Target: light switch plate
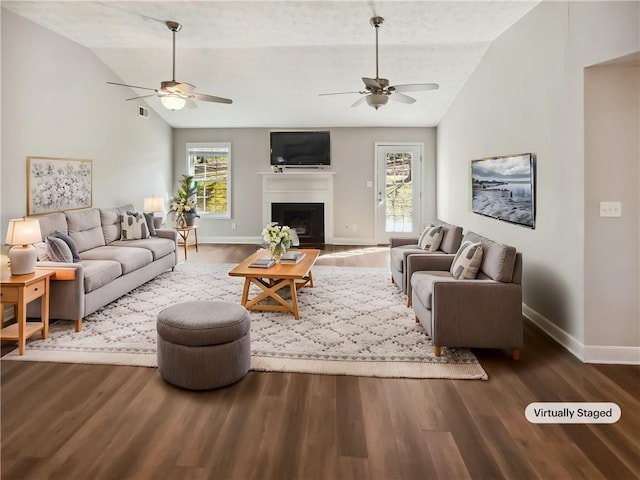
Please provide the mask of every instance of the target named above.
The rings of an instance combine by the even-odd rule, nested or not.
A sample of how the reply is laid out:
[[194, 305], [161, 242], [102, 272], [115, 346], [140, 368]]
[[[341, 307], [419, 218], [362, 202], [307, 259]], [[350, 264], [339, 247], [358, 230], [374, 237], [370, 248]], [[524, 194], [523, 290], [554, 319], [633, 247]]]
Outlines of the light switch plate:
[[622, 217], [622, 211], [621, 202], [600, 202], [600, 217]]

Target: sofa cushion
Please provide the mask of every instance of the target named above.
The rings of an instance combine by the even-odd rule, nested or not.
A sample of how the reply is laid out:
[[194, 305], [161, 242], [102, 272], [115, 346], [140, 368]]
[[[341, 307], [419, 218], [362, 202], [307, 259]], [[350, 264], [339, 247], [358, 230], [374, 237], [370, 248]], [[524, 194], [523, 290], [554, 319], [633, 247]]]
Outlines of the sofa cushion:
[[441, 243], [443, 235], [443, 226], [433, 226], [431, 227], [427, 227], [421, 235], [419, 240], [418, 247], [426, 251], [432, 252], [437, 251]]
[[439, 224], [443, 229], [443, 235], [442, 240], [440, 246], [440, 250], [446, 253], [452, 254], [456, 253], [459, 248], [461, 244], [462, 238], [462, 227], [461, 227], [443, 222], [439, 222]]
[[72, 263], [73, 259], [72, 253], [69, 247], [66, 242], [59, 238], [51, 236], [48, 236], [46, 240], [47, 250], [47, 254], [51, 261], [57, 262]]
[[82, 264], [84, 268], [84, 283], [85, 293], [88, 293], [97, 289], [109, 283], [122, 275], [122, 268], [119, 262], [108, 260], [83, 260]]
[[450, 272], [455, 279], [474, 279], [477, 277], [480, 266], [482, 262], [483, 254], [482, 243], [478, 242], [474, 243], [470, 241], [464, 241], [460, 247], [451, 265]]
[[68, 226], [68, 233], [75, 243], [80, 253], [93, 248], [105, 245], [104, 237], [100, 221], [100, 214], [98, 209], [90, 209], [69, 211], [65, 212]]
[[118, 262], [122, 268], [122, 274], [124, 275], [143, 267], [153, 261], [153, 254], [147, 249], [124, 246], [110, 246], [104, 246], [81, 252], [81, 256], [82, 260], [112, 260]]
[[133, 205], [128, 204], [120, 207], [108, 208], [103, 208], [99, 209], [100, 213], [100, 217], [105, 243], [107, 245], [121, 238], [121, 228], [120, 224], [122, 215], [129, 211], [134, 210]]
[[113, 242], [110, 246], [122, 246], [142, 248], [146, 249], [152, 252], [154, 261], [174, 252], [176, 243], [172, 240], [166, 238], [152, 237], [151, 238], [136, 240], [130, 240], [126, 241], [120, 240]]
[[157, 236], [157, 232], [156, 232], [154, 219], [155, 217], [153, 213], [149, 212], [145, 212], [144, 215], [149, 231], [151, 237], [153, 237]]
[[404, 264], [406, 255], [414, 253], [418, 254], [422, 254], [426, 253], [415, 244], [410, 245], [403, 245], [391, 248], [390, 251], [390, 263], [393, 270], [401, 272], [405, 272], [405, 266]]
[[414, 273], [411, 278], [411, 283], [412, 289], [420, 299], [423, 304], [428, 310], [432, 310], [432, 304], [433, 286], [435, 281], [456, 281], [448, 271], [420, 271]]
[[123, 215], [121, 221], [121, 240], [136, 240], [149, 238], [150, 234], [146, 220], [144, 216], [136, 213], [134, 214], [128, 213]]
[[37, 218], [40, 224], [40, 228], [42, 236], [43, 242], [50, 235], [55, 231], [59, 231], [63, 233], [68, 233], [67, 223], [65, 214], [61, 212], [58, 212], [49, 214], [41, 215], [34, 217], [29, 218]]
[[482, 243], [483, 249], [483, 259], [479, 270], [492, 279], [501, 282], [511, 283], [512, 281], [516, 255], [516, 249], [511, 246], [495, 242], [469, 230], [464, 237], [464, 241], [478, 242]]

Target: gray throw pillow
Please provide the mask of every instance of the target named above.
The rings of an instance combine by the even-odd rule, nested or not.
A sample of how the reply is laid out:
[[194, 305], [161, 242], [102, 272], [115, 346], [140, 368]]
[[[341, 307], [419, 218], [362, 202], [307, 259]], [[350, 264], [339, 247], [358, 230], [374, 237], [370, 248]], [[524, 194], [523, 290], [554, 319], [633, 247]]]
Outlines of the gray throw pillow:
[[432, 252], [437, 251], [441, 243], [443, 236], [443, 226], [433, 226], [431, 227], [427, 227], [420, 237], [419, 244], [419, 248], [428, 251]]
[[73, 263], [73, 257], [70, 249], [66, 242], [59, 238], [49, 235], [46, 240], [47, 249], [47, 253], [50, 259], [55, 262]]
[[144, 216], [146, 221], [150, 236], [154, 237], [158, 235], [157, 234], [155, 227], [154, 220], [154, 214], [152, 213], [144, 213]]
[[50, 236], [58, 238], [64, 241], [68, 246], [71, 252], [74, 264], [81, 261], [77, 247], [73, 239], [68, 235], [57, 230]]
[[130, 240], [145, 239], [150, 237], [148, 226], [144, 216], [139, 214], [131, 215], [133, 214], [122, 215], [121, 224], [121, 240]]
[[460, 247], [452, 263], [450, 272], [455, 279], [476, 279], [480, 266], [482, 262], [483, 254], [482, 244], [465, 241]]

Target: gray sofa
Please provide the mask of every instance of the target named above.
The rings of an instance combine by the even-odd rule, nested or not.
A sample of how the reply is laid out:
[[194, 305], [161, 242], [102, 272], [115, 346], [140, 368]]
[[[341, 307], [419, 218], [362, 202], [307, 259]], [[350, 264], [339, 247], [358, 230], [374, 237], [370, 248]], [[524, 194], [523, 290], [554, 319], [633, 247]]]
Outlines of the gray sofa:
[[452, 258], [460, 247], [463, 231], [461, 227], [443, 222], [437, 221], [433, 223], [437, 226], [440, 225], [443, 227], [443, 238], [438, 250], [433, 252], [428, 252], [418, 247], [418, 237], [405, 238], [395, 237], [390, 238], [390, 268], [392, 276], [392, 282], [396, 284], [401, 291], [407, 295], [409, 307], [411, 304], [411, 287], [410, 282], [411, 274], [407, 269], [407, 258], [411, 255], [445, 255]]
[[[121, 240], [121, 215], [134, 210], [132, 204], [115, 208], [95, 208], [58, 212], [35, 217], [39, 220], [43, 239], [56, 231], [66, 234], [72, 239], [79, 253], [81, 261], [74, 263], [39, 261], [37, 266], [54, 269], [56, 273], [51, 282], [50, 309], [50, 319], [74, 320], [76, 331], [80, 331], [83, 318], [176, 265], [178, 260], [176, 231], [169, 229], [156, 229], [157, 236], [138, 240]], [[39, 301], [29, 303], [28, 317], [40, 318]]]
[[409, 256], [408, 267], [411, 272], [412, 304], [416, 317], [434, 343], [436, 356], [440, 356], [442, 347], [478, 347], [511, 349], [512, 357], [518, 360], [523, 341], [522, 296], [522, 256], [514, 247], [494, 242], [472, 232], [467, 232], [462, 241], [481, 242], [483, 249], [482, 262], [476, 279], [454, 279], [449, 270], [454, 257]]

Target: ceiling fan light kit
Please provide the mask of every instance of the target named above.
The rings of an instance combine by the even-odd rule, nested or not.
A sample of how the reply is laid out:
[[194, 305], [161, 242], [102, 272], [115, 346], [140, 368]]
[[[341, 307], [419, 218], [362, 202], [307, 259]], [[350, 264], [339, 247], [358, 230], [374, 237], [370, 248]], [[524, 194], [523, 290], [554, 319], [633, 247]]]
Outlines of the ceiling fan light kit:
[[231, 99], [194, 92], [195, 86], [184, 82], [179, 82], [175, 80], [175, 56], [176, 32], [181, 31], [182, 25], [173, 21], [164, 22], [168, 29], [172, 32], [173, 38], [172, 69], [172, 80], [168, 81], [162, 81], [159, 89], [138, 86], [114, 82], [107, 82], [108, 84], [128, 87], [137, 89], [150, 90], [156, 92], [153, 94], [138, 96], [126, 99], [128, 101], [155, 96], [159, 97], [161, 102], [164, 107], [173, 111], [182, 109], [186, 106], [189, 108], [198, 108], [194, 100], [198, 100], [217, 103], [229, 104], [233, 103]]
[[382, 106], [386, 105], [390, 98], [401, 103], [410, 104], [415, 103], [416, 99], [400, 92], [413, 91], [435, 90], [439, 88], [439, 84], [430, 83], [407, 84], [392, 86], [387, 78], [379, 78], [379, 60], [378, 29], [384, 23], [384, 18], [380, 16], [375, 16], [370, 19], [370, 23], [375, 29], [375, 54], [376, 74], [375, 78], [362, 77], [365, 87], [365, 91], [353, 92], [342, 92], [319, 94], [322, 96], [358, 93], [366, 96], [362, 97], [350, 106], [356, 107], [365, 101], [370, 106], [377, 110]]

